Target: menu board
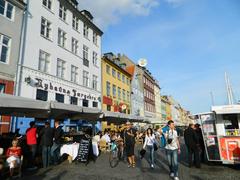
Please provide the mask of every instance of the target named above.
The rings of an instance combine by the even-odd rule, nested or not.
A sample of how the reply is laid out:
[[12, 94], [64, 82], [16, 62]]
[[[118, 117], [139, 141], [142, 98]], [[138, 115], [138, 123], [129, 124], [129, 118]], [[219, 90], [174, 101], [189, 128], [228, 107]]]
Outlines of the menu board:
[[88, 161], [90, 142], [91, 141], [82, 139], [80, 142], [79, 147], [77, 159], [79, 162], [86, 162]]

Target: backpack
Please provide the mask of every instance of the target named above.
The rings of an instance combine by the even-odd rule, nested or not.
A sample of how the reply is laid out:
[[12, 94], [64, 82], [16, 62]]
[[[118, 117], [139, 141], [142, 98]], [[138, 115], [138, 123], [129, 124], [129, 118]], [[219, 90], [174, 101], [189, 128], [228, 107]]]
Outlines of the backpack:
[[160, 139], [160, 148], [164, 148], [166, 145], [167, 144], [166, 139], [164, 134], [167, 134], [165, 133], [169, 131], [169, 125], [168, 127], [167, 125], [162, 128], [162, 133], [163, 133]]

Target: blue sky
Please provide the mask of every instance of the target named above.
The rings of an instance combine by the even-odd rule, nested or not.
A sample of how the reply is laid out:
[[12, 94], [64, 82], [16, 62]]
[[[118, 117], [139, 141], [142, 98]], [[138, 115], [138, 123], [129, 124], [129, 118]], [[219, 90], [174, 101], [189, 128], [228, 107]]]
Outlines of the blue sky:
[[[148, 68], [159, 81], [162, 88], [162, 94], [172, 95], [184, 107], [193, 113], [209, 111], [211, 104], [210, 92], [213, 92], [215, 105], [227, 104], [227, 100], [224, 76], [225, 70], [228, 74], [232, 84], [235, 100], [240, 100], [240, 0], [123, 0], [114, 4], [114, 0], [97, 0], [95, 5], [90, 4], [90, 0], [84, 0], [81, 6], [91, 11], [96, 18], [96, 22], [101, 26], [104, 32], [102, 47], [103, 52], [123, 53], [136, 62], [141, 58], [146, 58], [148, 61]], [[108, 5], [109, 2], [113, 4]], [[101, 5], [103, 9], [101, 12]]]

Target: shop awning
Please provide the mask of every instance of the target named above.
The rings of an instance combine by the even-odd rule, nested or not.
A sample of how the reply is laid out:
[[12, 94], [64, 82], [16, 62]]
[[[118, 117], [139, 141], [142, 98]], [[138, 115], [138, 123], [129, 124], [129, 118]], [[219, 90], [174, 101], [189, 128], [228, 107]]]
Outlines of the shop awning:
[[28, 98], [10, 95], [8, 94], [0, 94], [0, 115], [6, 115], [22, 117], [31, 117], [42, 118], [46, 118], [49, 116], [50, 110], [50, 104], [47, 102], [43, 101], [35, 100]]
[[100, 109], [96, 108], [82, 107], [82, 112], [74, 115], [70, 118], [73, 120], [77, 120], [82, 119], [92, 121], [98, 121], [102, 113], [102, 111]]

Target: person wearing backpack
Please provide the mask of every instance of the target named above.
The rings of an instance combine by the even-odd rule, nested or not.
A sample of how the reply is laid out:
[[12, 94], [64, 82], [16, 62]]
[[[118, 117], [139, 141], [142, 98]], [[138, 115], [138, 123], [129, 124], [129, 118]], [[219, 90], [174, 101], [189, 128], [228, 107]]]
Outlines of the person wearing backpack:
[[175, 129], [174, 121], [170, 120], [168, 123], [169, 130], [164, 132], [163, 134], [166, 139], [166, 146], [165, 146], [167, 157], [169, 167], [170, 171], [170, 177], [174, 178], [174, 180], [179, 180], [178, 175], [178, 154], [180, 154], [180, 144], [178, 138], [178, 134], [176, 130]]

